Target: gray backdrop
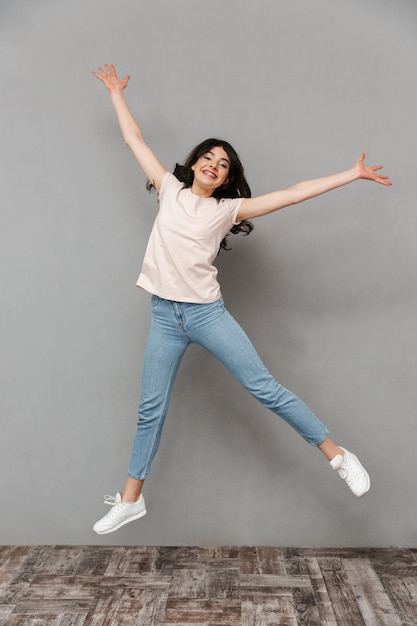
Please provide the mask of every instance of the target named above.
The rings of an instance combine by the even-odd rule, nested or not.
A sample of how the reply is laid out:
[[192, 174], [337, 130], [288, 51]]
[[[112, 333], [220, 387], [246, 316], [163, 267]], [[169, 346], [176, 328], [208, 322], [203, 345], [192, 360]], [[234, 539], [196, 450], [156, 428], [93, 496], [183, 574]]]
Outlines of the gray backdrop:
[[[2, 204], [0, 237], [1, 263], [1, 543], [122, 544], [233, 544], [319, 546], [415, 546], [416, 347], [416, 238], [415, 183], [417, 6], [414, 0], [264, 0], [260, 2], [171, 0], [84, 0], [80, 2], [2, 0], [0, 7]], [[335, 441], [359, 453], [372, 477], [371, 493], [357, 501], [318, 452], [250, 397], [212, 357], [193, 346], [183, 361], [160, 450], [145, 489], [148, 516], [104, 539], [93, 534], [90, 526], [107, 511], [101, 496], [123, 488], [136, 423], [140, 372], [149, 319], [149, 295], [134, 287], [157, 204], [144, 188], [144, 177], [124, 145], [104, 86], [89, 73], [107, 61], [132, 78], [125, 95], [151, 146], [169, 169], [207, 135], [223, 136], [237, 146], [255, 195], [350, 167], [364, 149], [371, 164], [382, 162], [395, 183], [391, 189], [363, 181], [257, 221], [252, 236], [232, 239], [233, 251], [221, 254], [218, 261], [224, 299], [280, 382], [300, 395], [328, 426]]]

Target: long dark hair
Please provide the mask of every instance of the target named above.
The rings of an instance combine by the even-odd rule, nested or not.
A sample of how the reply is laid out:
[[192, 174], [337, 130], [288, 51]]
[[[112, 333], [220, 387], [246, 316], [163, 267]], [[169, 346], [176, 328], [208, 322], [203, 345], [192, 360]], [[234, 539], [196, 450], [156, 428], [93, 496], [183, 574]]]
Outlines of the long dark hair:
[[[215, 147], [221, 147], [227, 154], [230, 160], [229, 174], [227, 182], [223, 185], [215, 190], [212, 197], [219, 200], [222, 198], [247, 198], [251, 197], [251, 191], [244, 174], [244, 168], [237, 153], [231, 145], [226, 141], [214, 138], [209, 138], [200, 143], [191, 151], [182, 165], [177, 163], [173, 172], [174, 176], [188, 188], [192, 186], [194, 178], [194, 172], [191, 168], [198, 160], [202, 156]], [[239, 224], [235, 225], [231, 228], [230, 233], [235, 234], [242, 233], [247, 236], [254, 228], [253, 224], [247, 220], [242, 220]], [[220, 249], [231, 250], [227, 245], [227, 235], [222, 241], [220, 245]], [[152, 191], [154, 187], [149, 179], [146, 184], [147, 191]]]

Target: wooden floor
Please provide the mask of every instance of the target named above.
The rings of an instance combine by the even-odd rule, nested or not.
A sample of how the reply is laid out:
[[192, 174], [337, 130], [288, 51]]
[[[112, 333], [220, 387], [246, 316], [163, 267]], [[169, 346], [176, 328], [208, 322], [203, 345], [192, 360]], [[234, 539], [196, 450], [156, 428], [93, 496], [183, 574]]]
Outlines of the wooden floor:
[[114, 625], [163, 626], [250, 626], [307, 625], [376, 626], [417, 625], [417, 550], [401, 549], [314, 549], [243, 547], [194, 548], [186, 547], [3, 546], [0, 550], [0, 625], [21, 626], [37, 625], [88, 626]]

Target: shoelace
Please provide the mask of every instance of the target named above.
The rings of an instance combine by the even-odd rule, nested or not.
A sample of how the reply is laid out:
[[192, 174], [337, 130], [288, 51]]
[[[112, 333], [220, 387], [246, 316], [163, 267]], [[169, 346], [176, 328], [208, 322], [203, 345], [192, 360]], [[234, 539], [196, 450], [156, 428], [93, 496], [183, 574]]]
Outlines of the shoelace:
[[341, 466], [338, 470], [340, 476], [344, 479], [346, 479], [349, 475], [350, 473], [350, 477], [349, 482], [352, 482], [360, 473], [356, 467], [352, 464], [350, 463], [348, 459], [344, 459], [344, 460]]
[[120, 494], [118, 494], [115, 496], [106, 495], [104, 499], [104, 503], [112, 507], [107, 516], [111, 517], [112, 516], [118, 513], [121, 509], [125, 508], [125, 504], [122, 503]]
[[121, 498], [119, 494], [115, 496], [105, 495], [104, 499], [104, 503], [112, 507], [105, 517], [111, 519], [121, 511], [125, 508], [125, 504], [121, 502]]
[[117, 496], [105, 495], [104, 498], [104, 502], [106, 505], [113, 506], [119, 503], [121, 503]]

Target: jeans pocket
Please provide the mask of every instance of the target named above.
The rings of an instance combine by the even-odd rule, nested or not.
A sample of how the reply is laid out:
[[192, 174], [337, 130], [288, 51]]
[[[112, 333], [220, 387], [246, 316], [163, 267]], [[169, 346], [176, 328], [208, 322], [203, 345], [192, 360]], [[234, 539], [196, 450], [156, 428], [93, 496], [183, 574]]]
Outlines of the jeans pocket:
[[151, 298], [151, 303], [152, 307], [155, 307], [161, 300], [162, 299], [158, 296], [153, 294]]

